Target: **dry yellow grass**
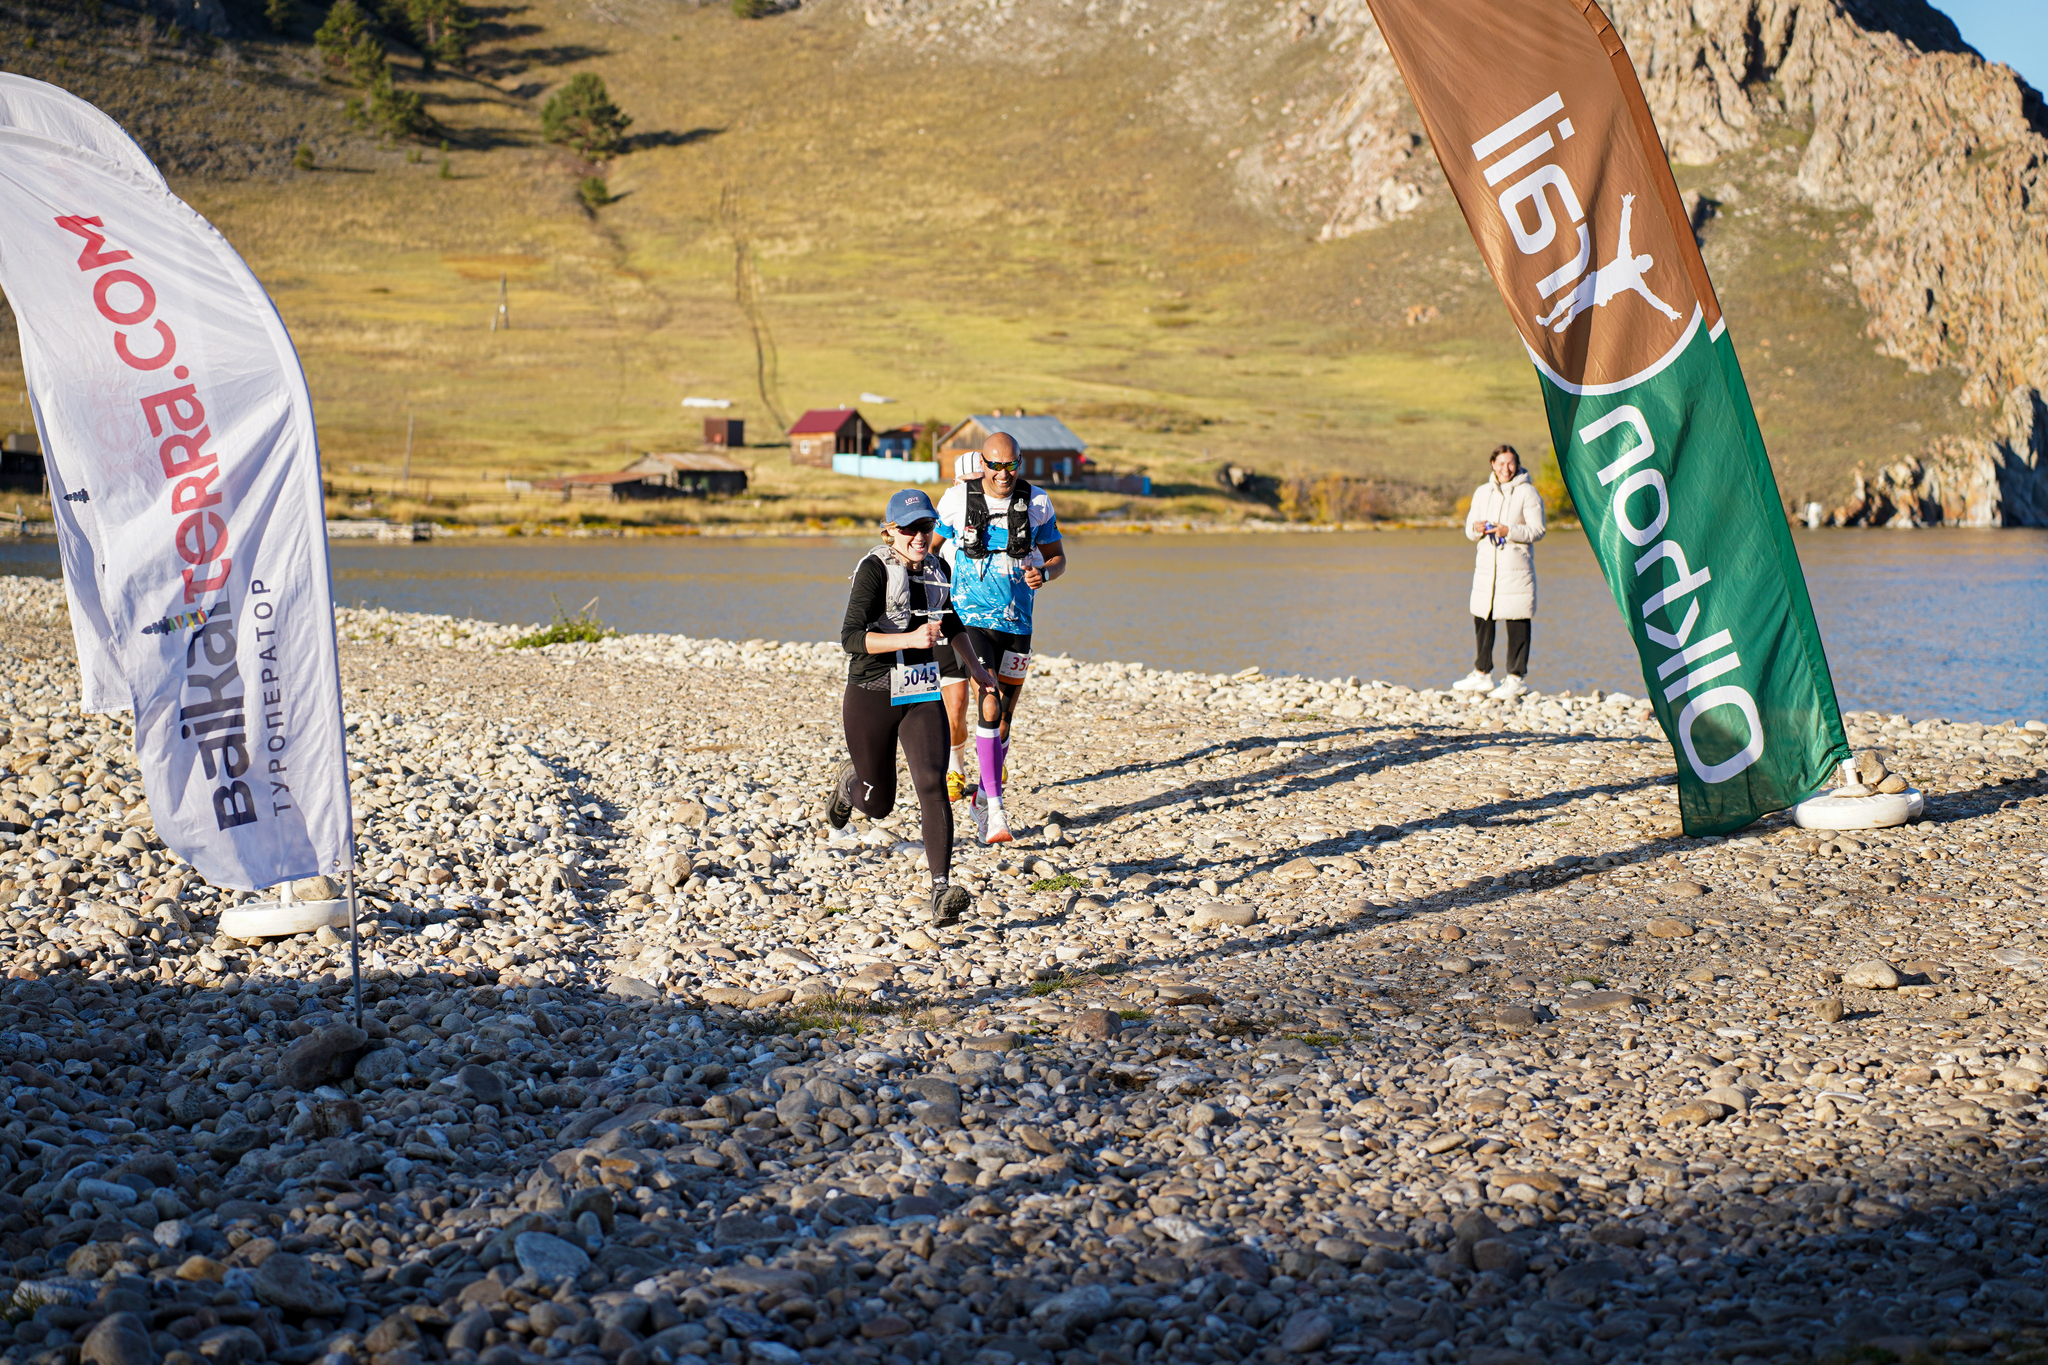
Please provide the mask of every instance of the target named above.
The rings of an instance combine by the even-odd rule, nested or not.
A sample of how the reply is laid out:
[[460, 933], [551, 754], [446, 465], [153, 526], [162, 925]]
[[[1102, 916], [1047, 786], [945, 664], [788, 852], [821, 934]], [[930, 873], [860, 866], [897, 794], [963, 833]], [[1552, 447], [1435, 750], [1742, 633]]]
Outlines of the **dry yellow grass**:
[[[249, 43], [231, 72], [220, 52], [176, 63], [181, 80], [217, 83], [271, 71], [271, 102], [306, 122], [322, 169], [175, 175], [176, 187], [235, 243], [270, 289], [300, 347], [316, 399], [337, 512], [370, 493], [369, 511], [466, 519], [583, 517], [591, 508], [507, 501], [503, 480], [618, 466], [641, 450], [694, 447], [702, 414], [678, 406], [685, 394], [731, 398], [754, 440], [755, 498], [627, 513], [659, 521], [867, 519], [877, 486], [791, 466], [774, 441], [781, 416], [879, 391], [904, 401], [868, 411], [880, 424], [1005, 407], [1068, 413], [1103, 463], [1150, 468], [1161, 499], [1062, 494], [1063, 511], [1230, 517], [1258, 509], [1215, 488], [1212, 471], [1227, 460], [1283, 476], [1331, 473], [1415, 484], [1444, 506], [1483, 475], [1484, 451], [1504, 439], [1535, 455], [1548, 447], [1530, 368], [1453, 209], [1343, 241], [1316, 244], [1296, 224], [1239, 204], [1213, 157], [1146, 100], [1154, 74], [1136, 52], [1076, 58], [1057, 77], [993, 84], [986, 68], [928, 62], [866, 40], [857, 20], [832, 4], [745, 23], [722, 7], [542, 2], [506, 10], [483, 31], [475, 72], [418, 80], [451, 145], [410, 159], [338, 125], [339, 89], [306, 82], [298, 44]], [[1838, 492], [1854, 460], [1889, 458], [1960, 422], [1952, 383], [1875, 358], [1847, 293], [1827, 288], [1826, 216], [1780, 206], [1765, 224], [1715, 224], [1716, 272], [1738, 342], [1773, 338], [1757, 399], [1788, 496]], [[574, 195], [589, 167], [539, 141], [539, 97], [579, 69], [597, 70], [634, 120], [635, 149], [606, 168], [615, 201], [592, 216]], [[60, 81], [59, 52], [105, 50], [107, 37], [51, 35], [30, 52], [0, 20], [8, 67]], [[113, 108], [173, 64], [160, 60], [84, 90]], [[1752, 166], [1682, 174], [1702, 183], [1767, 179]], [[415, 422], [410, 485], [398, 486], [409, 416]], [[1408, 304], [1438, 304], [1434, 322], [1402, 326]], [[490, 331], [503, 277], [513, 325]]]

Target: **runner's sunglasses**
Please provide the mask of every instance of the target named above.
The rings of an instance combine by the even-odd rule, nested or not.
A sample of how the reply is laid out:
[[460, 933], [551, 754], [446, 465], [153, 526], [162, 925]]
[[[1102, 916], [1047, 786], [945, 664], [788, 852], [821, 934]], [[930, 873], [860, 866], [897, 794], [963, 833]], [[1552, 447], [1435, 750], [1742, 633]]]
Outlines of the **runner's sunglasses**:
[[995, 461], [984, 458], [982, 463], [985, 469], [989, 471], [1013, 472], [1019, 468], [1019, 461], [1014, 459], [1006, 462], [1000, 461]]
[[936, 522], [932, 520], [921, 520], [907, 525], [897, 525], [894, 529], [900, 534], [910, 537], [922, 535], [928, 536], [935, 530]]

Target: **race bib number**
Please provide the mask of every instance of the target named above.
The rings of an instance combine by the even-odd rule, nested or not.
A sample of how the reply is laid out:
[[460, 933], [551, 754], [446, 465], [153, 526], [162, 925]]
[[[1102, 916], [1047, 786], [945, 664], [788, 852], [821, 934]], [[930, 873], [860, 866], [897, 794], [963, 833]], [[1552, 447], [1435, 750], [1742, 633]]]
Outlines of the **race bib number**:
[[1001, 655], [997, 671], [999, 680], [1008, 683], [1020, 683], [1026, 679], [1032, 655], [1004, 649]]
[[935, 661], [923, 663], [894, 665], [890, 671], [891, 705], [904, 705], [927, 701], [937, 701], [940, 697], [940, 665]]

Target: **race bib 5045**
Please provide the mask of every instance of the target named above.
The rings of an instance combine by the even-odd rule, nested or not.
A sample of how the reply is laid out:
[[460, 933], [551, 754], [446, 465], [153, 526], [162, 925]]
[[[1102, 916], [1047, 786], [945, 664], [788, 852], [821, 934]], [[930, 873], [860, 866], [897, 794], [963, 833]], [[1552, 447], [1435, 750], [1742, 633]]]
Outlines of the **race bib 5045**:
[[938, 700], [940, 696], [940, 665], [934, 661], [914, 664], [899, 664], [892, 667], [890, 673], [891, 705], [901, 705]]

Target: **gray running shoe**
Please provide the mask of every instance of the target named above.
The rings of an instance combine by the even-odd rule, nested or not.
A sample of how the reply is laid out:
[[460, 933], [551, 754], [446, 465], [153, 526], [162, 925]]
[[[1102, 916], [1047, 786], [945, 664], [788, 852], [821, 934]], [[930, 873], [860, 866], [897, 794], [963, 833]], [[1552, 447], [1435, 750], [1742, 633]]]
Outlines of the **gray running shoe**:
[[930, 922], [937, 927], [957, 923], [971, 903], [971, 896], [965, 888], [957, 885], [949, 885], [943, 889], [934, 888], [930, 905]]
[[843, 829], [850, 819], [853, 809], [851, 794], [851, 786], [856, 777], [855, 766], [849, 761], [842, 764], [831, 783], [827, 796], [827, 818], [829, 827], [834, 830]]

